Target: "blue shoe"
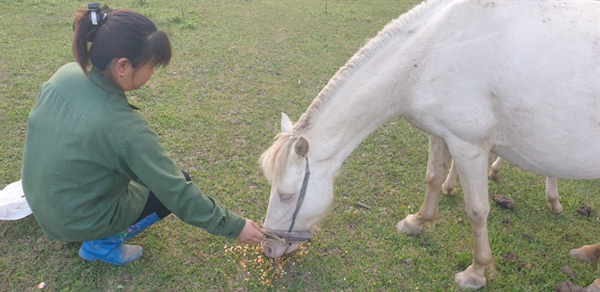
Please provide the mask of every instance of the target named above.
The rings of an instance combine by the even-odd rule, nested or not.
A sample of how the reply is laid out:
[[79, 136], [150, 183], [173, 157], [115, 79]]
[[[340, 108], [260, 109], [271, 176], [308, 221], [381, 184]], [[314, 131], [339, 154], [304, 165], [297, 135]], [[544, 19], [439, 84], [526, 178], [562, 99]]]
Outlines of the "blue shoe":
[[124, 265], [138, 259], [142, 256], [142, 247], [137, 245], [129, 245], [123, 244], [118, 235], [95, 241], [87, 241], [83, 243], [79, 251], [79, 256], [83, 259], [89, 261], [94, 261], [98, 260], [106, 262], [113, 265]]
[[135, 245], [129, 245], [123, 244], [123, 242], [130, 239], [156, 222], [160, 220], [160, 219], [156, 213], [151, 214], [133, 225], [124, 232], [102, 239], [91, 241], [87, 241], [83, 243], [79, 251], [79, 256], [83, 259], [89, 261], [93, 261], [100, 260], [115, 265], [123, 265], [136, 260], [142, 256], [142, 247]]

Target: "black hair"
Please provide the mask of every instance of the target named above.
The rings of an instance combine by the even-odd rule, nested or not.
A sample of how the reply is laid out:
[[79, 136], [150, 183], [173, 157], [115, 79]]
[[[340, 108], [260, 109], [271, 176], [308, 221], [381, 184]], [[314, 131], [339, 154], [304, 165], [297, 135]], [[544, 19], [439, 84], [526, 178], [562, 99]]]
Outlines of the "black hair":
[[91, 3], [89, 7], [96, 5], [93, 9], [83, 10], [77, 10], [73, 26], [74, 30], [73, 49], [74, 56], [86, 75], [90, 63], [98, 70], [107, 74], [106, 69], [114, 59], [127, 58], [131, 63], [134, 69], [150, 63], [154, 66], [167, 66], [171, 58], [171, 46], [167, 34], [157, 29], [152, 21], [143, 15], [129, 10], [112, 10], [105, 5], [101, 8], [95, 3]]

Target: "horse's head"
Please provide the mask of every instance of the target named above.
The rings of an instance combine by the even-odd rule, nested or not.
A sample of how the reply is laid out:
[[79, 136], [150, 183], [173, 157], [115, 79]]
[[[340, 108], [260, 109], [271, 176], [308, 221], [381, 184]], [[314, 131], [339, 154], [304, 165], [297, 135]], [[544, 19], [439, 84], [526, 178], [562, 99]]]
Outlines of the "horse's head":
[[333, 178], [329, 175], [325, 164], [316, 160], [309, 150], [309, 142], [304, 136], [294, 133], [292, 124], [287, 115], [282, 114], [282, 131], [277, 137], [274, 143], [261, 157], [260, 162], [266, 176], [271, 184], [269, 204], [263, 226], [267, 238], [262, 243], [263, 252], [269, 257], [276, 258], [296, 250], [299, 244], [310, 240], [312, 236], [311, 231], [320, 219], [326, 212], [331, 202], [333, 191]]

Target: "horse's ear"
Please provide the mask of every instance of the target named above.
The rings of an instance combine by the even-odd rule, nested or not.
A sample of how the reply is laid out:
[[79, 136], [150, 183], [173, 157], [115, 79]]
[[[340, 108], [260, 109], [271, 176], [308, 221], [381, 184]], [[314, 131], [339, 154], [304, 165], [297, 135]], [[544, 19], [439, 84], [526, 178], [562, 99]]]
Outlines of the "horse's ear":
[[284, 133], [291, 133], [292, 131], [292, 123], [289, 117], [284, 113], [282, 113], [281, 126], [281, 131]]
[[294, 145], [294, 149], [297, 155], [304, 158], [307, 154], [309, 150], [309, 144], [308, 140], [301, 136], [296, 142]]

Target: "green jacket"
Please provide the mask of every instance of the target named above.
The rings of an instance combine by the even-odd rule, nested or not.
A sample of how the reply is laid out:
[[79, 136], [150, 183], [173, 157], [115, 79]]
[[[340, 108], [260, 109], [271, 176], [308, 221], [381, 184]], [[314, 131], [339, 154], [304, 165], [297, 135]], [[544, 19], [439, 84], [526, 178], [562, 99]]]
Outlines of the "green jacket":
[[22, 182], [27, 201], [40, 225], [49, 238], [66, 241], [82, 241], [95, 240], [116, 234], [131, 226], [140, 214], [151, 190], [163, 204], [184, 222], [206, 229], [211, 234], [235, 238], [240, 234], [245, 224], [245, 219], [222, 206], [213, 198], [203, 194], [194, 182], [187, 182], [179, 169], [161, 146], [158, 137], [149, 124], [127, 100], [125, 93], [93, 70], [86, 76], [77, 63], [69, 63], [58, 70], [52, 78], [42, 86], [35, 106], [30, 113], [22, 167]]

